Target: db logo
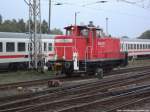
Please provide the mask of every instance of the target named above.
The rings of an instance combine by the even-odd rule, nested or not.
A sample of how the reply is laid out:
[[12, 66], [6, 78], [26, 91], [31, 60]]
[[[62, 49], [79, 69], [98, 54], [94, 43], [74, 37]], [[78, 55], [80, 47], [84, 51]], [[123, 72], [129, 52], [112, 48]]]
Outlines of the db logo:
[[105, 42], [98, 42], [98, 46], [104, 47], [105, 46]]

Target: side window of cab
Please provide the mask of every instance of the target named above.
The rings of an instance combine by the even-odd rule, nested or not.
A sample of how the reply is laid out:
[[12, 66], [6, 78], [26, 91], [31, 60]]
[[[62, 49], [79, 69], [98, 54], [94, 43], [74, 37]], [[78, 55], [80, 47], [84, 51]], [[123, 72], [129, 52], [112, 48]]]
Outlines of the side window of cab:
[[48, 43], [48, 51], [52, 51], [53, 50], [52, 45], [52, 43]]

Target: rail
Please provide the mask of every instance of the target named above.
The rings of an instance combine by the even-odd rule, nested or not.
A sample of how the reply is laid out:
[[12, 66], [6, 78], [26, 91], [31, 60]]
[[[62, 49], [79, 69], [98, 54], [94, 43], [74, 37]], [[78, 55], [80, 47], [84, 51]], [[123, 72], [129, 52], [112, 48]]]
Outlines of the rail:
[[111, 88], [120, 87], [125, 87], [123, 86], [134, 84], [135, 82], [138, 83], [141, 81], [144, 81], [148, 79], [150, 71], [148, 70], [149, 71], [141, 72], [137, 73], [137, 72], [130, 74], [132, 73], [125, 74], [117, 78], [117, 77], [110, 78], [110, 80], [106, 79], [99, 81], [87, 84], [81, 86], [77, 86], [72, 88], [65, 89], [61, 89], [61, 91], [56, 91], [52, 93], [49, 92], [49, 93], [45, 95], [41, 95], [37, 97], [33, 97], [17, 101], [10, 102], [2, 106], [3, 105], [0, 106], [1, 112], [8, 112], [17, 111], [24, 112], [29, 111], [27, 112], [33, 111], [31, 112], [38, 111], [45, 111], [50, 110], [52, 111], [57, 110], [58, 112], [73, 111], [71, 112], [80, 111], [84, 111], [85, 107], [87, 108], [92, 107], [101, 103], [115, 101], [113, 100], [124, 98], [128, 98], [132, 96], [137, 95], [139, 96], [143, 94], [148, 94], [149, 96], [150, 90], [150, 85], [134, 86], [135, 87], [124, 88], [120, 90], [121, 89], [113, 90], [112, 92]]

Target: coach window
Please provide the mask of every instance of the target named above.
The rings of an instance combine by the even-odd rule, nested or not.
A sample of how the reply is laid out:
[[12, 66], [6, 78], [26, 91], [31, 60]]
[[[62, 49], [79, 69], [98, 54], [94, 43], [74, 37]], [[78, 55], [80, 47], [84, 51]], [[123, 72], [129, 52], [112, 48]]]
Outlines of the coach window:
[[130, 44], [130, 48], [132, 51], [132, 44]]
[[25, 43], [18, 43], [18, 51], [25, 51]]
[[140, 44], [140, 49], [142, 49], [142, 44]]
[[129, 44], [127, 44], [127, 48], [129, 51]]
[[6, 45], [6, 52], [14, 52], [15, 50], [15, 43], [13, 42], [7, 42]]
[[145, 45], [143, 43], [143, 49], [145, 49]]
[[129, 51], [131, 47], [129, 43], [128, 45], [128, 49]]
[[130, 44], [130, 48], [132, 51], [132, 44]]
[[131, 44], [131, 49], [133, 49], [133, 44]]
[[51, 51], [52, 51], [52, 43], [49, 43], [48, 46], [48, 50]]
[[47, 43], [44, 43], [44, 51], [47, 51]]
[[146, 44], [146, 49], [148, 49], [148, 44]]
[[137, 49], [139, 49], [139, 44], [137, 44]]
[[0, 44], [0, 52], [3, 52], [3, 45], [1, 41]]
[[134, 49], [136, 49], [136, 44], [134, 44]]
[[128, 44], [126, 44], [126, 50], [128, 50]]
[[32, 43], [28, 43], [28, 51], [32, 51]]
[[129, 44], [127, 44], [127, 48], [129, 51]]

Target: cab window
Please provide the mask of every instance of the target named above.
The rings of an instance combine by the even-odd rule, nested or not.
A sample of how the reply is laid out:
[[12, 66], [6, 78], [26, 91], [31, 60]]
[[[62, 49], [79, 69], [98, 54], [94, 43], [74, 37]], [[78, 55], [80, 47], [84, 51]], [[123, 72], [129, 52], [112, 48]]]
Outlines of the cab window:
[[88, 36], [88, 30], [87, 29], [83, 29], [82, 31], [81, 29], [81, 36], [89, 37]]
[[70, 30], [66, 30], [66, 35], [71, 35], [71, 30], [69, 29]]
[[101, 31], [97, 30], [96, 33], [96, 37], [100, 38], [101, 36]]

